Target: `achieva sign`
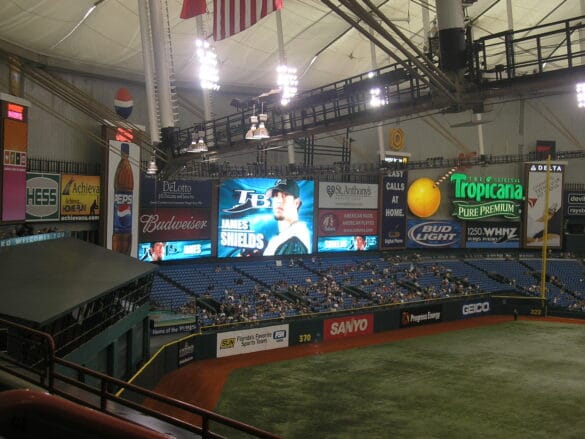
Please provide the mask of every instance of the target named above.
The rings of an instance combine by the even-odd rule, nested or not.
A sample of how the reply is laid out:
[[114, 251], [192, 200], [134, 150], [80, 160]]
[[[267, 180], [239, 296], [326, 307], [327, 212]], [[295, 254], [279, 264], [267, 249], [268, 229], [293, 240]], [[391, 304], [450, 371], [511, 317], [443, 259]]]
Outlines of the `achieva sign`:
[[473, 220], [496, 216], [502, 216], [511, 220], [518, 220], [520, 216], [520, 202], [524, 200], [524, 190], [518, 179], [512, 178], [478, 177], [473, 177], [459, 173], [454, 173], [450, 178], [454, 191], [454, 199], [453, 203], [455, 208], [452, 215], [463, 220]]

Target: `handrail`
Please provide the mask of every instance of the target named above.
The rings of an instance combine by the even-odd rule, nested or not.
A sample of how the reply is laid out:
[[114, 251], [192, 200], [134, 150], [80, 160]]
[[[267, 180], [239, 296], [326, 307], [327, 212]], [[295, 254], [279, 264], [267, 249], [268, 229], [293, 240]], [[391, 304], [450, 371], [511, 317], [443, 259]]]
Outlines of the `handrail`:
[[[0, 392], [0, 430], [7, 437], [12, 437], [12, 432], [18, 437], [34, 437], [42, 434], [42, 430], [47, 428], [48, 422], [56, 432], [69, 436], [74, 431], [75, 437], [85, 437], [92, 436], [98, 431], [101, 438], [148, 439], [169, 439], [169, 435], [151, 429], [135, 423], [113, 417], [101, 412], [84, 407], [59, 397], [46, 393], [25, 389], [18, 389]], [[59, 430], [60, 425], [64, 427], [65, 432]]]
[[[102, 412], [119, 419], [124, 419], [108, 406], [110, 401], [140, 411], [170, 424], [201, 435], [205, 438], [223, 438], [210, 430], [210, 420], [259, 438], [276, 439], [281, 437], [271, 433], [191, 404], [172, 398], [76, 364], [55, 355], [55, 344], [52, 337], [48, 334], [5, 319], [0, 319], [0, 326], [11, 328], [26, 335], [21, 340], [22, 348], [34, 351], [33, 347], [38, 346], [34, 337], [39, 337], [42, 343], [47, 345], [46, 352], [41, 361], [36, 361], [35, 367], [17, 359], [12, 359], [7, 356], [3, 357], [6, 362], [23, 368], [38, 373], [40, 386], [47, 389], [52, 393], [63, 397], [79, 404], [96, 409]], [[169, 406], [201, 417], [202, 421], [201, 427], [181, 420], [174, 417], [143, 406], [124, 398], [119, 397], [113, 393], [114, 387], [127, 389], [147, 398], [163, 403]], [[55, 370], [56, 365], [75, 372], [77, 376], [88, 375], [100, 381], [99, 389], [89, 385]], [[62, 383], [86, 392], [86, 396], [98, 396], [99, 400], [97, 408], [90, 400], [76, 395], [66, 386], [60, 386], [56, 383]], [[0, 362], [0, 370], [32, 382], [31, 376], [20, 373]]]

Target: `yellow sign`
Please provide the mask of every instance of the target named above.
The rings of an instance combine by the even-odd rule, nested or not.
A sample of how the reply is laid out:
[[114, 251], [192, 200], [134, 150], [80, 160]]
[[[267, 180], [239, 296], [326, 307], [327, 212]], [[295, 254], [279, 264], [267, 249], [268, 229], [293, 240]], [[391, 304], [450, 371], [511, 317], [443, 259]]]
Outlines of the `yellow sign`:
[[101, 189], [100, 176], [91, 176], [81, 175], [63, 174], [61, 177], [61, 221], [98, 221], [100, 214], [100, 195]]
[[395, 151], [401, 151], [404, 147], [404, 131], [400, 128], [394, 128], [390, 130], [390, 148]]

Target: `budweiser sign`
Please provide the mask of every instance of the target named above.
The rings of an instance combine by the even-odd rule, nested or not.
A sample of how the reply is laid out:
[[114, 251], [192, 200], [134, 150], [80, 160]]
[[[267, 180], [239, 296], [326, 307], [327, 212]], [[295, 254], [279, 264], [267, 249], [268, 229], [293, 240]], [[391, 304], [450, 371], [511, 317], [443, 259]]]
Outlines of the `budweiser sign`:
[[210, 239], [210, 209], [184, 209], [162, 208], [160, 209], [142, 209], [140, 217], [140, 242]]

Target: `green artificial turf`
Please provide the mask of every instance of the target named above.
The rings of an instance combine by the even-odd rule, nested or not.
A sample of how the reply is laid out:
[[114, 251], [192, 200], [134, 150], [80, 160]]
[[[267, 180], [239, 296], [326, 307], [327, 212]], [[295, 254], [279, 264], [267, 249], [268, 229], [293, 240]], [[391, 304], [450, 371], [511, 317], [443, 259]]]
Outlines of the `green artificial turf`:
[[[237, 370], [228, 379], [217, 408], [219, 413], [288, 438], [585, 438], [585, 326], [560, 323], [518, 321], [508, 323], [410, 339], [384, 345], [371, 346]], [[249, 437], [218, 427], [214, 430], [231, 438]]]

